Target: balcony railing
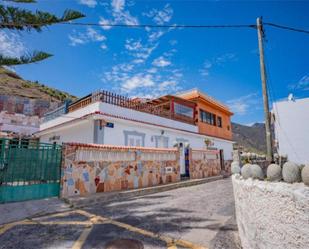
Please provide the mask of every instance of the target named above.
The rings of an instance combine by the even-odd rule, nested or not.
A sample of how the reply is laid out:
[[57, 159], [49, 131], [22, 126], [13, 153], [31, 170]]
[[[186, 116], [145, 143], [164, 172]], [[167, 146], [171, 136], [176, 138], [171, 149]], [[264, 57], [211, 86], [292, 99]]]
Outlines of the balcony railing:
[[98, 102], [98, 101], [126, 108], [159, 116], [176, 120], [187, 123], [194, 124], [194, 119], [192, 118], [181, 115], [177, 115], [173, 113], [170, 109], [166, 109], [166, 106], [162, 105], [154, 105], [156, 104], [146, 102], [144, 103], [138, 100], [133, 99], [113, 93], [106, 91], [98, 91], [100, 92], [95, 92], [69, 105], [68, 112], [72, 112], [76, 110], [86, 106], [92, 103]]

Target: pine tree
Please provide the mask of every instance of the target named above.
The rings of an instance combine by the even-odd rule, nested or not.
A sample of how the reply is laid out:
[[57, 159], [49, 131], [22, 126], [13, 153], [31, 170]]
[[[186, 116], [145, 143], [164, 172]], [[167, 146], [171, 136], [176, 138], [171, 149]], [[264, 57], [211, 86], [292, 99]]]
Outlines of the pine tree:
[[[66, 10], [62, 16], [63, 17], [58, 17], [48, 12], [39, 11], [33, 12], [28, 10], [10, 6], [5, 6], [0, 4], [0, 29], [4, 29], [22, 31], [33, 31], [41, 32], [42, 28], [53, 24], [65, 22], [84, 17], [82, 13], [72, 10]], [[8, 66], [15, 65], [26, 64], [36, 62], [43, 60], [52, 56], [51, 54], [44, 52], [36, 51], [31, 54], [25, 55], [18, 58], [11, 57], [0, 54], [0, 66], [4, 65]], [[35, 0], [3, 0], [5, 1], [19, 3], [35, 3]]]

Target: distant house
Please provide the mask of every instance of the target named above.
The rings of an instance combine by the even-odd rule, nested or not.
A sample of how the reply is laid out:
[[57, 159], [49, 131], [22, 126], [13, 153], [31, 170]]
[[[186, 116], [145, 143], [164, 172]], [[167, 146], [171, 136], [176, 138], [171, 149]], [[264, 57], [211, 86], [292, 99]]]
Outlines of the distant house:
[[298, 99], [294, 99], [291, 94], [287, 100], [280, 101], [273, 103], [273, 109], [272, 111], [274, 119], [274, 123], [276, 144], [279, 155], [284, 155], [288, 156], [288, 160], [298, 163], [303, 163], [301, 164], [309, 163], [309, 146], [308, 148], [309, 140], [309, 98]]
[[230, 119], [232, 112], [224, 105], [204, 94], [196, 90], [192, 90], [178, 95], [166, 95], [151, 100], [138, 98], [131, 99], [105, 91], [96, 92], [86, 96], [70, 104], [66, 107], [60, 108], [46, 115], [40, 127], [40, 131], [36, 135], [40, 137], [41, 142], [55, 143], [72, 142], [101, 144], [167, 148], [177, 145], [183, 147], [188, 147], [196, 149], [206, 149], [206, 143], [208, 147], [220, 149], [225, 160], [232, 160], [232, 135]]
[[11, 138], [27, 138], [31, 137], [33, 133], [37, 132], [39, 129], [40, 120], [39, 116], [28, 116], [23, 114], [17, 113], [12, 113], [5, 111], [1, 111], [0, 114], [0, 133], [1, 131], [0, 137]]

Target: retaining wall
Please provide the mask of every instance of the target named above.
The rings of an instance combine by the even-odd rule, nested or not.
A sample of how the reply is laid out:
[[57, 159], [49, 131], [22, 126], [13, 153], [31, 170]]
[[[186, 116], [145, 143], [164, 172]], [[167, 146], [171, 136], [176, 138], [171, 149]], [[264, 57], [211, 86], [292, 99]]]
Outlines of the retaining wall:
[[[148, 187], [180, 181], [180, 151], [175, 148], [166, 149], [162, 148], [133, 147], [125, 146], [118, 146], [87, 144], [71, 143], [65, 143], [63, 147], [62, 174], [61, 181], [61, 196], [64, 198], [77, 195], [87, 195], [99, 192], [107, 192], [138, 188]], [[220, 175], [221, 169], [219, 152], [206, 150], [190, 150], [189, 156], [190, 174], [190, 179], [199, 179], [207, 177]]]
[[237, 222], [240, 238], [244, 249], [307, 249], [309, 245], [309, 188], [302, 183], [291, 184], [280, 182], [273, 182], [254, 180], [250, 179], [244, 180], [239, 178], [239, 176], [233, 176], [232, 180], [234, 192]]

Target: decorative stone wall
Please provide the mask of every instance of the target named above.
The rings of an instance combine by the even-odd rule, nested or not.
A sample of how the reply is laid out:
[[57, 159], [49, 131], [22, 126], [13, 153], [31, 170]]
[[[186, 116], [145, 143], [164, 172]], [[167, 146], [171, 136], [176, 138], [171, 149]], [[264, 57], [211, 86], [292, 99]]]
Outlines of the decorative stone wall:
[[237, 176], [233, 175], [232, 177], [237, 221], [240, 239], [244, 249], [307, 249], [309, 244], [309, 188], [302, 183], [289, 184], [282, 182], [272, 182], [255, 180], [249, 179], [245, 180], [241, 179]]
[[106, 192], [146, 187], [180, 181], [179, 156], [179, 151], [176, 149], [160, 149], [152, 148], [130, 147], [84, 144], [74, 144], [64, 144], [62, 165], [61, 196], [66, 197], [77, 195], [82, 195], [82, 196], [99, 192]]
[[220, 175], [221, 171], [220, 159], [220, 155], [218, 150], [191, 150], [191, 152], [189, 156], [190, 158], [190, 178], [193, 179], [198, 179], [207, 177]]

